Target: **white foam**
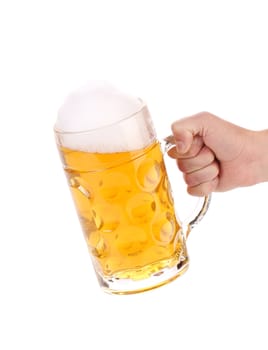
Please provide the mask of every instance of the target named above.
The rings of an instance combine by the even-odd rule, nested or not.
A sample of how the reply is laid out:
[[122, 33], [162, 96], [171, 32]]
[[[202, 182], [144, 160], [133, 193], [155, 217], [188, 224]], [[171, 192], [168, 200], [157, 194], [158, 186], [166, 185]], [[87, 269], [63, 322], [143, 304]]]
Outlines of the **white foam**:
[[[69, 95], [59, 110], [55, 128], [59, 132], [58, 141], [64, 146], [73, 149], [95, 152], [110, 152], [131, 150], [145, 147], [154, 138], [154, 133], [149, 113], [141, 99], [122, 92], [112, 85], [104, 81], [91, 81], [85, 86], [75, 91]], [[140, 111], [144, 115], [140, 118], [127, 118]]]

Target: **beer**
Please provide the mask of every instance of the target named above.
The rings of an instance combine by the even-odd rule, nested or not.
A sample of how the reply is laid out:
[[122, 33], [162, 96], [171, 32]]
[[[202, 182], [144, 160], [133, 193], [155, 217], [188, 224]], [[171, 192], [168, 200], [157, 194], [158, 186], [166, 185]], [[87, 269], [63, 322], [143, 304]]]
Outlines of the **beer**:
[[[152, 119], [146, 104], [139, 98], [122, 92], [108, 83], [94, 81], [70, 94], [59, 110], [54, 129], [57, 145], [67, 179], [98, 281], [105, 292], [120, 294], [130, 294], [152, 289], [172, 281], [186, 271], [189, 261], [185, 241], [190, 231], [205, 215], [210, 201], [210, 197], [205, 197], [200, 211], [187, 225], [186, 233], [182, 231], [182, 226], [175, 213], [173, 200], [160, 143], [157, 138]], [[166, 137], [165, 152], [175, 146], [172, 139]]]
[[68, 182], [83, 231], [97, 273], [101, 278], [101, 284], [105, 284], [105, 280], [114, 281], [119, 279], [142, 280], [152, 276], [157, 276], [165, 269], [174, 269], [178, 270], [189, 264], [181, 226], [176, 217], [174, 210], [174, 205], [161, 149], [160, 143], [155, 140], [150, 144], [140, 149], [130, 151], [99, 153], [71, 149], [58, 144]]

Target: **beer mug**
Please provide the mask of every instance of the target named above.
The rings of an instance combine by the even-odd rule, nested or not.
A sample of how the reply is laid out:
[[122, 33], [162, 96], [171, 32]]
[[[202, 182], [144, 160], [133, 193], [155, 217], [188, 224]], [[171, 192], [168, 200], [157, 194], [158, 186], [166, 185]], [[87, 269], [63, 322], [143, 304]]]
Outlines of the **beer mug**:
[[[116, 294], [131, 294], [153, 289], [172, 281], [187, 270], [189, 263], [186, 240], [191, 229], [200, 221], [207, 211], [210, 201], [210, 196], [202, 198], [201, 209], [189, 224], [182, 224], [175, 210], [173, 196], [164, 160], [164, 153], [175, 147], [172, 137], [167, 137], [164, 144], [158, 140], [148, 108], [140, 98], [129, 100], [109, 90], [104, 93], [101, 85], [99, 94], [89, 89], [73, 95], [71, 104], [67, 101], [60, 111], [63, 116], [68, 115], [68, 127], [57, 121], [54, 128], [57, 145], [66, 176], [99, 284], [106, 292]], [[117, 102], [125, 102], [125, 110], [117, 115]], [[102, 118], [112, 114], [117, 118]], [[99, 106], [106, 110], [99, 113]], [[128, 102], [131, 108], [126, 109]], [[86, 119], [91, 119], [88, 125]], [[79, 115], [83, 116], [79, 122]], [[89, 106], [91, 102], [95, 107]]]

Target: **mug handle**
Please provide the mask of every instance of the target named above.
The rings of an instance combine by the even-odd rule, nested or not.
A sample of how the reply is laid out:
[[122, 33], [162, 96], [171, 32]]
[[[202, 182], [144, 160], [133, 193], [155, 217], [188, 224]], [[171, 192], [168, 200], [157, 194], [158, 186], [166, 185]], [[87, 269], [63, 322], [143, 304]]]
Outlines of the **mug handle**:
[[[189, 234], [194, 227], [201, 221], [207, 212], [211, 202], [211, 195], [208, 195], [201, 198], [202, 202], [201, 208], [195, 217], [188, 223], [186, 223], [186, 230], [185, 234], [187, 240]], [[176, 147], [174, 137], [175, 136], [171, 135], [163, 139], [165, 143], [164, 146], [164, 151], [165, 155], [166, 153], [168, 154]]]

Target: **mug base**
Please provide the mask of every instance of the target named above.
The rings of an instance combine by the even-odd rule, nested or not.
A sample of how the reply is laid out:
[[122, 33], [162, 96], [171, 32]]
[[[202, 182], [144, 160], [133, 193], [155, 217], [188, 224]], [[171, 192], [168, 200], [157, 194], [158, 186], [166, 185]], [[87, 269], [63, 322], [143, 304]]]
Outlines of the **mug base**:
[[154, 289], [169, 283], [176, 279], [182, 275], [186, 272], [189, 266], [189, 260], [187, 257], [185, 260], [178, 262], [178, 264], [174, 266], [169, 268], [165, 268], [152, 275], [148, 278], [140, 280], [136, 280], [124, 278], [104, 277], [102, 276], [96, 271], [99, 282], [101, 287], [105, 292], [109, 294], [126, 295], [140, 293]]

